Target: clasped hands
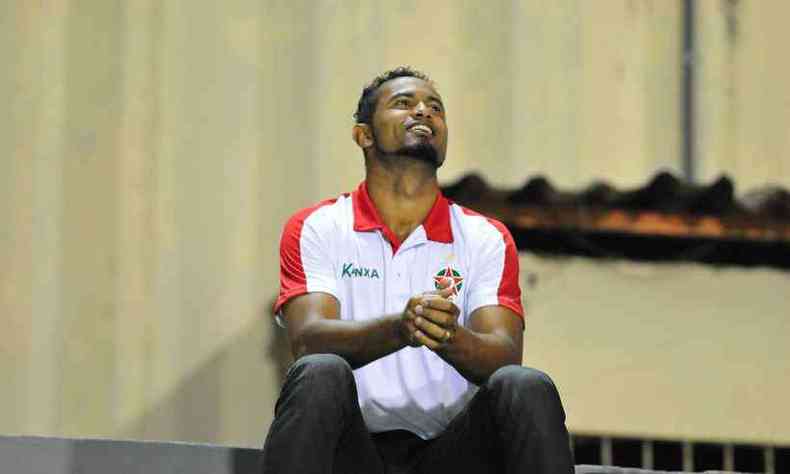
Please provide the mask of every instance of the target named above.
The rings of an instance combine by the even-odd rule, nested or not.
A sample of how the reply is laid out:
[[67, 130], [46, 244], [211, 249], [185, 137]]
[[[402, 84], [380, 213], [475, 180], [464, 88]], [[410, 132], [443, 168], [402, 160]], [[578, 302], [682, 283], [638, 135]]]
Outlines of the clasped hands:
[[401, 321], [402, 321], [401, 330], [407, 344], [413, 347], [425, 346], [434, 351], [441, 350], [453, 342], [458, 328], [457, 321], [460, 311], [451, 298], [455, 290], [449, 282], [444, 282], [439, 290], [425, 293], [410, 298], [402, 314]]

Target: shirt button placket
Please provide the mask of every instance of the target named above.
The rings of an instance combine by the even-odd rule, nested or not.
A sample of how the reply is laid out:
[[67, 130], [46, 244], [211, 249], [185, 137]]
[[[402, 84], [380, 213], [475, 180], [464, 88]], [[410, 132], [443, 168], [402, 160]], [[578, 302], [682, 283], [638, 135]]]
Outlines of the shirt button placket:
[[384, 302], [385, 312], [388, 314], [397, 311], [394, 307], [394, 301], [393, 292], [395, 292], [397, 287], [397, 280], [395, 272], [394, 258], [391, 245], [381, 233], [380, 236], [382, 243], [382, 251], [384, 266]]

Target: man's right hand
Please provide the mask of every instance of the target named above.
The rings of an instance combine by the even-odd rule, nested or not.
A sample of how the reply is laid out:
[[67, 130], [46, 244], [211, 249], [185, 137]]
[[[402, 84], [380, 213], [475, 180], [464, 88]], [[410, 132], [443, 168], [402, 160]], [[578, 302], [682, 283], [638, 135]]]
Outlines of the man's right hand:
[[401, 316], [400, 334], [404, 343], [412, 347], [419, 347], [423, 345], [415, 337], [415, 333], [419, 331], [414, 321], [418, 315], [415, 311], [418, 306], [422, 305], [425, 297], [427, 296], [447, 299], [452, 296], [454, 292], [450, 280], [440, 283], [441, 288], [437, 290], [423, 293], [414, 296], [409, 299]]

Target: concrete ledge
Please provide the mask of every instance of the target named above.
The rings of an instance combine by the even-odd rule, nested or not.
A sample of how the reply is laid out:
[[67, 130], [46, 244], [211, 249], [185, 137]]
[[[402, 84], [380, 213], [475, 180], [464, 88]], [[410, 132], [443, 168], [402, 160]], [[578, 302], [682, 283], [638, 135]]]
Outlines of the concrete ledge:
[[[0, 472], [18, 474], [162, 474], [179, 473], [202, 474], [260, 474], [260, 450], [256, 449], [185, 443], [56, 438], [0, 436]], [[578, 465], [575, 474], [645, 474], [666, 472], [606, 466]]]
[[255, 449], [237, 448], [198, 444], [85, 439], [70, 439], [35, 437], [0, 437], [0, 472], [19, 474], [153, 474], [163, 473], [218, 474], [250, 474], [259, 472], [260, 451]]

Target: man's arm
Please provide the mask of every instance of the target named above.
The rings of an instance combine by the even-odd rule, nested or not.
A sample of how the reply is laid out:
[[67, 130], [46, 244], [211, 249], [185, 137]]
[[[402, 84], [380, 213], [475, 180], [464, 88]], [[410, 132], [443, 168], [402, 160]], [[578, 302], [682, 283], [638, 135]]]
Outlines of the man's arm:
[[345, 358], [354, 369], [402, 348], [406, 345], [401, 328], [401, 316], [397, 314], [384, 316], [365, 321], [344, 321], [339, 319], [339, 305], [335, 298], [325, 293], [309, 293], [293, 298], [283, 307], [292, 353], [295, 358], [314, 353], [333, 353]]
[[[293, 298], [284, 305], [283, 312], [286, 321], [292, 353], [295, 358], [314, 353], [334, 353], [346, 359], [353, 368], [358, 368], [409, 345], [419, 346], [413, 335], [416, 330], [414, 323], [414, 308], [422, 299], [422, 295], [411, 298], [401, 314], [385, 315], [365, 321], [345, 321], [339, 319], [339, 305], [334, 297], [326, 293], [315, 292], [301, 295]], [[451, 289], [433, 293], [442, 299], [449, 295]]]
[[433, 350], [465, 377], [472, 382], [479, 385], [498, 369], [506, 365], [515, 364], [520, 365], [522, 361], [523, 341], [523, 323], [520, 316], [504, 306], [493, 305], [480, 307], [470, 315], [469, 328], [457, 325], [458, 309], [452, 301], [444, 298], [425, 298], [421, 304], [415, 307], [416, 340]]

